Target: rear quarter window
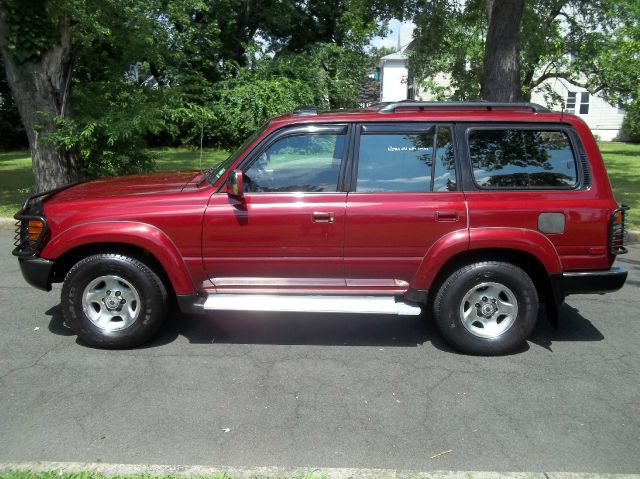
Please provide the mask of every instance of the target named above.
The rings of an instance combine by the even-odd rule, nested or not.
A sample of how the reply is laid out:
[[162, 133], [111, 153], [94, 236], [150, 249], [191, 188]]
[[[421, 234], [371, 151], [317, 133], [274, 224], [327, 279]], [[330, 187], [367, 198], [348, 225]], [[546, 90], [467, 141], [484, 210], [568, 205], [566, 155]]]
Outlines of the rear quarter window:
[[471, 129], [468, 133], [469, 150], [475, 183], [482, 189], [570, 189], [576, 187], [578, 176], [575, 153], [566, 132], [558, 130], [503, 128], [493, 128], [489, 129]]

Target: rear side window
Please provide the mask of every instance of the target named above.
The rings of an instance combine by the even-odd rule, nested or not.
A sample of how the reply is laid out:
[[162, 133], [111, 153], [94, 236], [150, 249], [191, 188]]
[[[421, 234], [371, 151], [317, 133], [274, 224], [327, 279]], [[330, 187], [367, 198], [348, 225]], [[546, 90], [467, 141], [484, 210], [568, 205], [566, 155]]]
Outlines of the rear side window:
[[576, 158], [567, 135], [561, 131], [552, 131], [512, 128], [514, 129], [471, 129], [468, 136], [470, 154], [475, 182], [481, 188], [503, 188], [524, 189], [557, 188], [574, 188], [577, 183], [577, 175]]
[[450, 127], [433, 127], [422, 132], [365, 133], [360, 135], [356, 192], [379, 193], [389, 192], [414, 193], [437, 191], [454, 191], [456, 187], [455, 159], [453, 154], [452, 137]]

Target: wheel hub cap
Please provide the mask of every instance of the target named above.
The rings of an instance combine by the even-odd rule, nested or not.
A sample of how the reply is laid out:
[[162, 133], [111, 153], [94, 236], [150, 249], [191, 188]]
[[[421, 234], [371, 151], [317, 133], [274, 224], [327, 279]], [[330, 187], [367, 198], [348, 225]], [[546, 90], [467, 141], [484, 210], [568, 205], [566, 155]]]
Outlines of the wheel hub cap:
[[515, 294], [505, 285], [494, 282], [483, 282], [473, 287], [464, 295], [459, 309], [461, 321], [466, 330], [476, 336], [483, 338], [494, 338], [504, 333], [513, 326], [518, 314], [518, 304]]
[[90, 282], [85, 289], [82, 296], [82, 302], [83, 310], [89, 320], [98, 328], [108, 331], [115, 331], [127, 328], [137, 320], [141, 309], [140, 296], [135, 287], [128, 280], [116, 275], [106, 275], [97, 278]]

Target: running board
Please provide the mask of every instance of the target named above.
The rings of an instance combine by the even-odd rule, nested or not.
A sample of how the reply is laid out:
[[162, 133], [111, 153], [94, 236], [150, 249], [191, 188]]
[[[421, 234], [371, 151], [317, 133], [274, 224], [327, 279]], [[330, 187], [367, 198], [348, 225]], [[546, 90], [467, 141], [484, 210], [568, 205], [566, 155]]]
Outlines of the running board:
[[419, 315], [421, 311], [420, 307], [401, 302], [396, 302], [393, 296], [371, 296], [287, 295], [239, 294], [210, 294], [204, 303], [204, 310], [270, 311], [305, 312], [350, 313], [409, 315]]

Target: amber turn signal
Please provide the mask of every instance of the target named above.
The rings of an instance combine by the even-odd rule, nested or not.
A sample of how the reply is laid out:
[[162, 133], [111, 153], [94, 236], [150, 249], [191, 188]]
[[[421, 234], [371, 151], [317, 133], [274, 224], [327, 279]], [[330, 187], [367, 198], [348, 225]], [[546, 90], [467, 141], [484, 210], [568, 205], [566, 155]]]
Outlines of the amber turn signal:
[[38, 240], [44, 227], [43, 221], [39, 220], [32, 219], [28, 221], [28, 237], [32, 240]]
[[619, 210], [615, 212], [614, 217], [614, 224], [622, 224], [624, 220], [624, 214], [622, 210]]

